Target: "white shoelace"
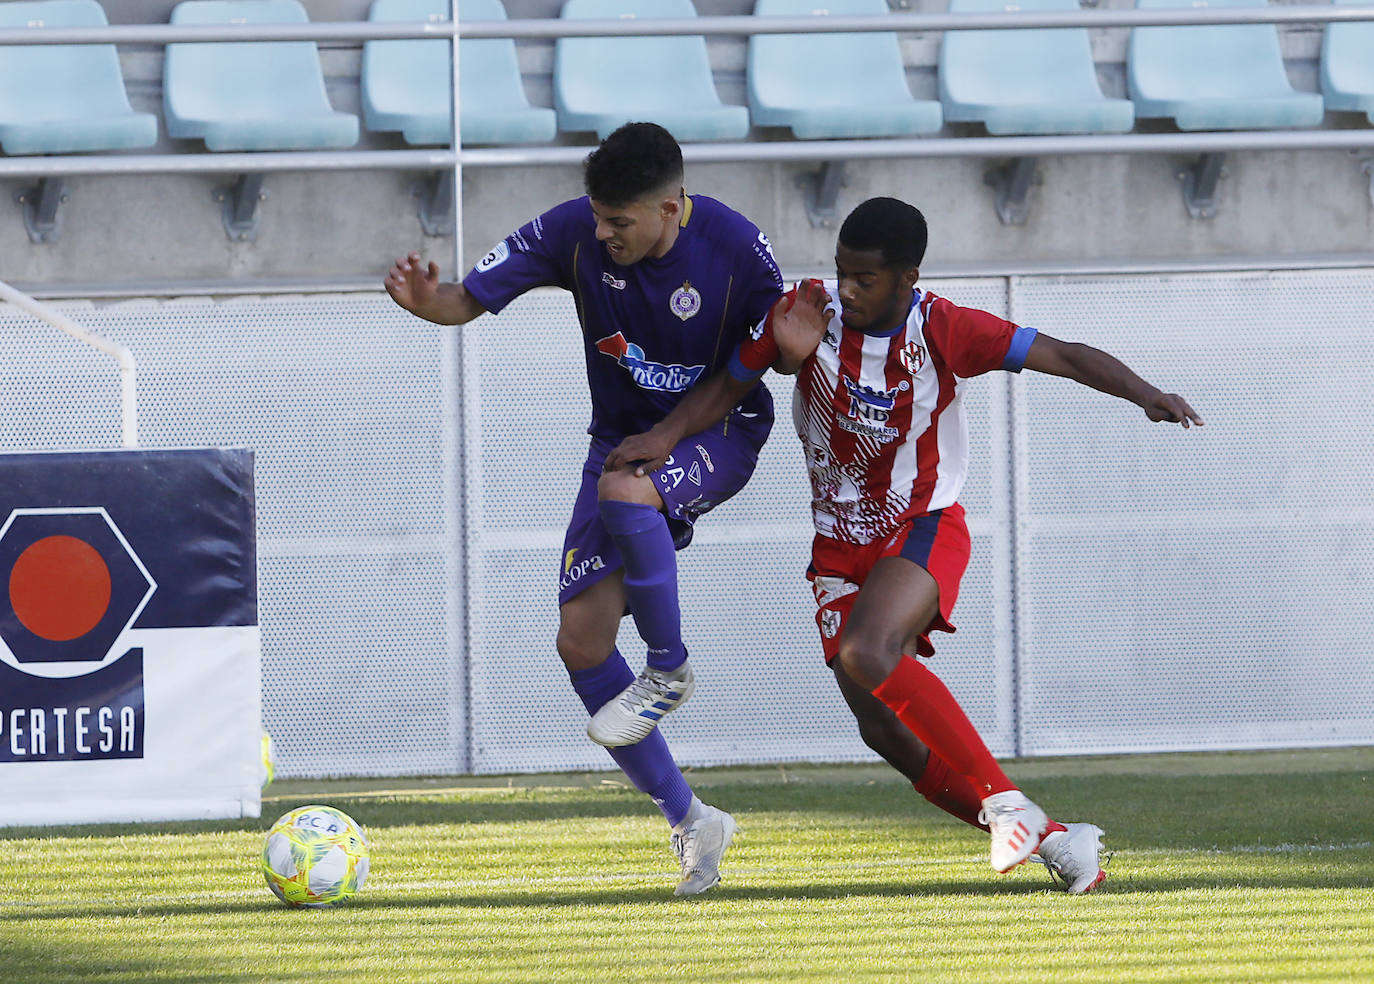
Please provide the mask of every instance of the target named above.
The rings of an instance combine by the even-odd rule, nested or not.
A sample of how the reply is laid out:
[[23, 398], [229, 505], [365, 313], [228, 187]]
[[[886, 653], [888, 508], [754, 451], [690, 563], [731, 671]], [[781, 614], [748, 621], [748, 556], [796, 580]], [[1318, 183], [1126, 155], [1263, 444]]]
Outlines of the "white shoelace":
[[621, 706], [631, 711], [643, 703], [651, 704], [660, 699], [665, 697], [672, 686], [667, 681], [652, 677], [646, 672], [638, 675], [627, 688], [621, 698]]

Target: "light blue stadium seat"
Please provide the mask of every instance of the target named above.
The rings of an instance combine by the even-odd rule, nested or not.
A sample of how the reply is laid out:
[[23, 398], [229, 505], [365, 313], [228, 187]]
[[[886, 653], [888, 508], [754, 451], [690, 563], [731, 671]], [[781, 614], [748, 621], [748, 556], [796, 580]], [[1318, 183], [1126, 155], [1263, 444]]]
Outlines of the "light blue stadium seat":
[[[789, 127], [798, 138], [809, 139], [897, 136], [938, 131], [942, 125], [941, 104], [932, 100], [917, 101], [910, 93], [898, 40], [894, 33], [865, 33], [756, 35], [749, 40], [747, 72], [750, 113], [754, 125]], [[760, 16], [835, 16], [880, 15], [890, 13], [886, 0], [757, 0], [754, 13]]]
[[[1189, 25], [1134, 28], [1128, 44], [1128, 87], [1139, 118], [1172, 118], [1180, 130], [1240, 129], [1312, 126], [1320, 124], [1324, 115], [1321, 95], [1294, 91], [1285, 71], [1275, 24], [1239, 24], [1231, 25]], [[1181, 7], [1264, 7], [1267, 0], [1137, 0], [1140, 9], [1167, 9]]]
[[[115, 45], [0, 45], [0, 145], [7, 154], [48, 154], [147, 147], [157, 140], [157, 122], [153, 114], [134, 112], [128, 102]], [[0, 28], [81, 27], [104, 26], [107, 22], [103, 9], [95, 0], [43, 0], [0, 4]]]
[[[1056, 134], [1128, 132], [1133, 126], [1133, 110], [1130, 101], [1105, 97], [1100, 90], [1086, 29], [949, 30], [943, 37], [939, 59], [939, 89], [946, 122], [982, 122], [991, 134]], [[1079, 11], [1078, 0], [950, 0], [949, 12]]]
[[[316, 43], [306, 42], [240, 42], [180, 43], [167, 45], [164, 63], [164, 97], [166, 124], [171, 137], [201, 138], [212, 151], [280, 150], [348, 147], [358, 142], [359, 129], [357, 116], [334, 111], [328, 100]], [[173, 25], [306, 23], [309, 18], [298, 0], [185, 0], [172, 10]]]
[[[447, 145], [451, 142], [452, 84], [448, 41], [403, 40], [399, 41], [368, 41], [364, 46], [361, 73], [361, 98], [365, 125], [371, 131], [398, 131], [410, 145]], [[530, 106], [523, 87], [513, 39], [466, 39], [460, 41], [461, 136], [463, 144], [508, 144], [552, 141], [556, 134], [556, 115], [551, 108]], [[450, 0], [373, 0], [368, 20], [382, 22], [449, 22]], [[461, 0], [459, 14], [460, 20], [506, 20], [506, 11], [499, 0]]]
[[[1374, 124], [1374, 21], [1327, 24], [1321, 51], [1321, 87], [1327, 109], [1365, 113]], [[1364, 5], [1369, 0], [1332, 0], [1333, 4]]]
[[[745, 106], [723, 104], [715, 88], [704, 37], [692, 36], [561, 38], [555, 43], [554, 86], [559, 129], [570, 132], [593, 130], [602, 138], [629, 121], [653, 121], [669, 129], [679, 141], [742, 139], [749, 130], [748, 110]], [[579, 19], [684, 18], [697, 16], [691, 0], [567, 0], [560, 16]]]

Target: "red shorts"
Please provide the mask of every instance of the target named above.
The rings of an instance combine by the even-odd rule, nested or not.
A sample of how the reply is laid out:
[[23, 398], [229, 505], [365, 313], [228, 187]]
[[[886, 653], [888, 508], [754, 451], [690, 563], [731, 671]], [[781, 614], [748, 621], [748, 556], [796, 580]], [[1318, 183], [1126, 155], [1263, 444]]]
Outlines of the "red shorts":
[[954, 632], [956, 627], [948, 620], [957, 598], [959, 583], [970, 558], [971, 546], [963, 508], [957, 504], [912, 518], [891, 536], [861, 546], [818, 535], [813, 540], [812, 562], [806, 577], [812, 581], [818, 607], [816, 618], [827, 666], [837, 657], [843, 628], [863, 584], [876, 562], [882, 557], [901, 556], [921, 566], [935, 578], [939, 592], [939, 612], [916, 640], [917, 655], [930, 656], [935, 652], [928, 633], [934, 630]]

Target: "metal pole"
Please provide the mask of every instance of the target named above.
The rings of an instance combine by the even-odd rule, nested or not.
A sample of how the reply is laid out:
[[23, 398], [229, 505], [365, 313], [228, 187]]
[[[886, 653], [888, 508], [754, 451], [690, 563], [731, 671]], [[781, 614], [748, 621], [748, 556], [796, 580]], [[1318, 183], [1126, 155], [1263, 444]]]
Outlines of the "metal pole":
[[[471, 576], [466, 526], [468, 515], [464, 494], [467, 477], [467, 421], [464, 329], [459, 326], [446, 329], [451, 347], [444, 377], [451, 380], [449, 416], [443, 431], [445, 452], [450, 478], [446, 485], [446, 515], [452, 523], [449, 581], [453, 655], [456, 677], [455, 686], [464, 728], [458, 739], [459, 768], [469, 772], [475, 769], [472, 735], [472, 658], [470, 612]], [[459, 281], [463, 275], [463, 199], [461, 145], [461, 73], [459, 0], [451, 0], [451, 124], [453, 235], [453, 278]]]
[[451, 147], [454, 153], [453, 170], [454, 249], [454, 279], [460, 279], [463, 274], [463, 201], [461, 145], [461, 109], [460, 104], [461, 88], [460, 35], [462, 26], [459, 21], [459, 0], [451, 0], [451, 14], [453, 30], [451, 42], [451, 82], [452, 104], [451, 122], [452, 130]]

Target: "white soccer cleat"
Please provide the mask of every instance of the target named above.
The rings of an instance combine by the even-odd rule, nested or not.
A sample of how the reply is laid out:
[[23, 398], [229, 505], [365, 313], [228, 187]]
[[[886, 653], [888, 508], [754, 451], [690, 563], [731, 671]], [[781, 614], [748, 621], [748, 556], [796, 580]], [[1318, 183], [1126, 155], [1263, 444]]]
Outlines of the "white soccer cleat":
[[1046, 835], [1031, 860], [1044, 863], [1054, 879], [1061, 882], [1071, 894], [1085, 894], [1092, 891], [1107, 878], [1103, 865], [1110, 862], [1110, 853], [1103, 860], [1102, 829], [1090, 823], [1069, 823], [1065, 831], [1055, 831]]
[[985, 798], [978, 818], [989, 827], [991, 835], [990, 861], [994, 870], [1002, 874], [1026, 861], [1039, 845], [1048, 824], [1046, 813], [1018, 790], [1008, 790]]
[[694, 798], [691, 808], [682, 822], [674, 828], [670, 838], [670, 846], [681, 861], [681, 879], [673, 893], [678, 896], [696, 895], [706, 891], [718, 884], [721, 878], [719, 868], [725, 850], [729, 847], [737, 827], [736, 821], [731, 815]]
[[689, 663], [685, 661], [677, 670], [663, 671], [647, 668], [619, 695], [600, 708], [588, 723], [587, 733], [594, 742], [607, 747], [619, 747], [638, 743], [650, 734], [664, 715], [678, 707], [689, 698], [694, 688], [694, 677]]

